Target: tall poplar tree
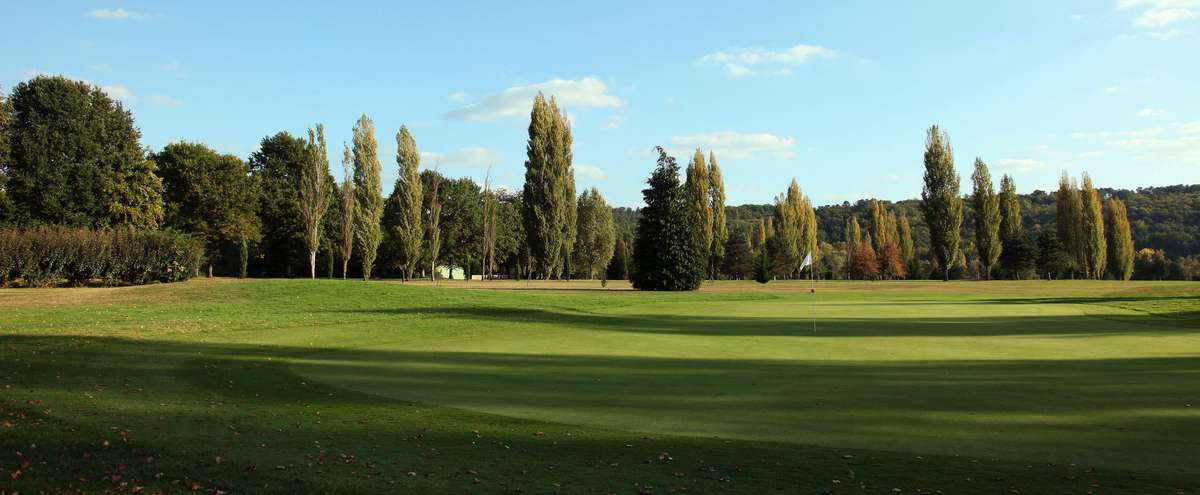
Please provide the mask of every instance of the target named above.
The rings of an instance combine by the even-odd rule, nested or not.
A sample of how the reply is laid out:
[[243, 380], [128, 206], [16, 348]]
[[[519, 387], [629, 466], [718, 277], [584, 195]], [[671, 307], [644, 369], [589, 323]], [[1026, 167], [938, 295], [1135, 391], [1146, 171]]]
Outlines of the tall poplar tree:
[[725, 207], [725, 188], [721, 171], [719, 167], [714, 153], [710, 151], [709, 156], [709, 180], [712, 217], [712, 241], [710, 247], [710, 278], [716, 278], [717, 267], [725, 257], [725, 247], [729, 237]]
[[1000, 229], [1001, 216], [998, 198], [995, 194], [987, 165], [981, 159], [977, 157], [974, 164], [974, 171], [972, 175], [973, 188], [972, 199], [974, 218], [975, 244], [984, 278], [990, 280], [992, 272], [1001, 252]]
[[315, 279], [316, 267], [316, 257], [320, 244], [324, 217], [329, 207], [330, 197], [327, 178], [329, 174], [327, 148], [322, 124], [318, 123], [315, 130], [309, 129], [304, 162], [301, 171], [297, 202], [303, 231], [303, 238], [307, 249], [310, 272], [310, 278]]
[[936, 125], [928, 129], [924, 157], [925, 168], [921, 207], [930, 232], [931, 253], [943, 272], [943, 281], [948, 280], [951, 267], [959, 255], [960, 233], [963, 211], [962, 200], [959, 195], [960, 178], [955, 171], [952, 148], [947, 134], [943, 132]]
[[344, 142], [342, 163], [343, 171], [343, 181], [339, 192], [340, 196], [341, 214], [340, 237], [338, 251], [342, 264], [342, 276], [343, 280], [347, 278], [348, 265], [352, 254], [354, 238], [354, 229], [356, 213], [356, 199], [352, 168], [353, 158], [349, 147]]
[[415, 141], [406, 126], [402, 125], [396, 136], [397, 148], [396, 159], [399, 171], [392, 194], [397, 215], [396, 222], [393, 228], [393, 234], [398, 241], [405, 278], [410, 280], [421, 257], [421, 248], [424, 235], [424, 226], [422, 220], [423, 197], [422, 184], [420, 177], [420, 156]]
[[712, 218], [713, 214], [710, 193], [709, 171], [702, 152], [698, 147], [694, 153], [691, 161], [686, 169], [684, 187], [688, 197], [689, 207], [696, 219], [697, 223], [700, 227], [703, 249], [703, 254], [706, 260], [710, 259], [713, 236]]
[[1080, 193], [1076, 185], [1064, 170], [1061, 176], [1058, 190], [1056, 194], [1056, 227], [1058, 239], [1071, 262], [1073, 272], [1089, 273], [1087, 257], [1084, 252], [1083, 206]]
[[436, 167], [431, 176], [431, 183], [428, 207], [428, 225], [427, 229], [428, 245], [428, 257], [431, 269], [430, 274], [431, 281], [437, 281], [437, 263], [442, 245], [440, 220], [442, 212], [442, 204], [439, 190], [441, 185], [442, 176], [437, 172]]
[[1120, 199], [1113, 197], [1107, 200], [1106, 205], [1108, 226], [1106, 230], [1108, 237], [1108, 247], [1109, 253], [1108, 258], [1110, 271], [1117, 280], [1130, 280], [1134, 267], [1134, 246], [1132, 238], [1131, 229], [1125, 205]]
[[915, 272], [914, 268], [915, 252], [913, 237], [912, 236], [910, 223], [907, 215], [902, 215], [899, 220], [898, 225], [898, 232], [899, 246], [902, 262], [906, 265], [906, 270], [911, 277]]
[[540, 92], [534, 99], [528, 130], [525, 182], [522, 195], [522, 217], [531, 254], [538, 264], [542, 277], [548, 278], [561, 276], [568, 263], [576, 232], [576, 202], [571, 149], [572, 137], [569, 124], [553, 97], [548, 102]]
[[1004, 174], [1001, 179], [999, 196], [1000, 224], [1000, 235], [1002, 241], [1009, 238], [1019, 236], [1022, 232], [1022, 226], [1020, 205], [1014, 182], [1011, 176]]
[[1098, 192], [1095, 188], [1089, 174], [1083, 172], [1080, 193], [1080, 199], [1083, 209], [1083, 248], [1087, 261], [1088, 271], [1087, 276], [1094, 279], [1103, 278], [1107, 265], [1107, 250], [1102, 207]]
[[354, 186], [356, 200], [355, 237], [361, 253], [363, 280], [369, 281], [382, 237], [381, 222], [384, 208], [381, 185], [381, 167], [378, 157], [374, 125], [372, 120], [363, 114], [353, 128], [353, 138]]
[[862, 237], [861, 228], [857, 216], [852, 216], [847, 222], [846, 232], [847, 254], [852, 255], [858, 251], [859, 244], [863, 242]]

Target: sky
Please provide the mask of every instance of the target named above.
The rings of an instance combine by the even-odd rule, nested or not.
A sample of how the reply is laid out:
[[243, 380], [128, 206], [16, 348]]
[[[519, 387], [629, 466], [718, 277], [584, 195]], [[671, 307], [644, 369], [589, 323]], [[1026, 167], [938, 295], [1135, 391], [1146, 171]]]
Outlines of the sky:
[[317, 123], [325, 124], [334, 176], [341, 178], [341, 148], [360, 114], [375, 120], [386, 193], [396, 178], [395, 133], [407, 124], [423, 154], [422, 166], [483, 181], [490, 165], [494, 184], [512, 189], [521, 187], [530, 104], [537, 91], [556, 96], [573, 124], [577, 191], [595, 185], [614, 206], [640, 206], [643, 185], [655, 164], [654, 146], [663, 146], [685, 164], [696, 148], [714, 152], [725, 176], [728, 204], [769, 203], [794, 177], [817, 205], [868, 198], [898, 200], [920, 196], [925, 131], [935, 123], [950, 135], [965, 193], [976, 156], [989, 164], [994, 180], [1011, 173], [1020, 192], [1053, 189], [1061, 173], [1089, 172], [1098, 186], [1127, 188], [1200, 182], [1200, 0], [817, 2], [374, 2], [72, 2], [14, 0], [6, 3], [4, 28], [0, 33], [0, 91], [38, 74], [59, 74], [97, 84], [131, 110], [150, 150], [184, 139], [246, 158], [265, 137], [284, 130], [300, 136]]

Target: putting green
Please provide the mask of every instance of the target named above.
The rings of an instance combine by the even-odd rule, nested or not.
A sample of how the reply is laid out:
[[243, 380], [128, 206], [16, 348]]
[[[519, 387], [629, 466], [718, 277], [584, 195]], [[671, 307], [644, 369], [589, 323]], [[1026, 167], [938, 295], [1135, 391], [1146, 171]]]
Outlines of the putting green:
[[646, 296], [608, 292], [569, 296], [589, 303], [574, 306], [559, 292], [479, 293], [479, 300], [432, 297], [428, 307], [414, 309], [381, 301], [379, 311], [416, 312], [419, 317], [438, 320], [439, 331], [408, 332], [409, 320], [379, 320], [369, 339], [353, 347], [314, 354], [293, 362], [293, 370], [314, 380], [357, 391], [509, 416], [629, 431], [768, 440], [805, 444], [1144, 469], [1154, 471], [1200, 472], [1200, 331], [1195, 314], [1199, 299], [1195, 288], [1151, 298], [1138, 296], [1138, 286], [1090, 284], [1084, 294], [1069, 283], [1046, 285], [1042, 292], [1029, 284], [882, 284], [826, 284], [814, 295], [802, 284], [775, 284], [772, 291], [723, 291], [720, 283], [712, 294]]

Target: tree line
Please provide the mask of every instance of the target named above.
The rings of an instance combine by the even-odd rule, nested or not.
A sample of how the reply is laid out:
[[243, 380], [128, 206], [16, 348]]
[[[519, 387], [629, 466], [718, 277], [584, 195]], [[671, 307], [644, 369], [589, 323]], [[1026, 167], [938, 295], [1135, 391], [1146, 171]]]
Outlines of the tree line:
[[1169, 192], [1187, 196], [1183, 215], [1169, 224], [1169, 235], [1152, 234], [1165, 208], [1135, 193], [1097, 189], [1085, 172], [1077, 183], [1065, 175], [1056, 194], [1018, 195], [1012, 178], [1004, 175], [995, 188], [986, 162], [975, 159], [970, 194], [962, 194], [948, 135], [935, 126], [926, 131], [922, 199], [893, 203], [874, 200], [815, 208], [795, 180], [769, 205], [726, 206], [724, 184], [715, 153], [696, 150], [684, 170], [662, 148], [644, 193], [643, 209], [612, 208], [595, 187], [577, 194], [574, 179], [571, 126], [555, 99], [538, 95], [532, 103], [527, 137], [524, 184], [519, 192], [492, 188], [490, 174], [482, 186], [469, 178], [444, 177], [437, 164], [422, 164], [415, 137], [405, 125], [395, 132], [397, 179], [389, 196], [382, 195], [382, 165], [373, 121], [363, 114], [353, 125], [351, 143], [343, 143], [341, 180], [333, 177], [323, 124], [315, 124], [301, 137], [283, 131], [264, 138], [246, 161], [196, 142], [178, 141], [155, 151], [144, 150], [131, 113], [94, 86], [57, 76], [40, 76], [17, 85], [0, 106], [0, 224], [167, 229], [190, 233], [203, 243], [209, 275], [414, 278], [447, 275], [520, 278], [629, 278], [636, 288], [662, 290], [696, 289], [707, 278], [754, 278], [763, 281], [798, 277], [880, 279], [921, 278], [1175, 278], [1195, 276], [1195, 256], [1168, 258], [1162, 248], [1136, 251], [1133, 239], [1165, 239], [1200, 251], [1194, 212], [1200, 204], [1200, 187]]

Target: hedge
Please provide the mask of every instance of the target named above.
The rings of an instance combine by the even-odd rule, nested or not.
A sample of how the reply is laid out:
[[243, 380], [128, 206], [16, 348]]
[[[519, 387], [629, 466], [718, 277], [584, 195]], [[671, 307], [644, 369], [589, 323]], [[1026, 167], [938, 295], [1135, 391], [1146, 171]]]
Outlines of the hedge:
[[23, 229], [0, 229], [0, 286], [50, 287], [65, 284], [78, 287], [93, 283], [109, 286], [124, 285], [139, 285], [157, 282], [173, 282], [185, 280], [197, 272], [203, 255], [203, 246], [189, 235], [171, 231], [141, 231], [127, 228], [98, 230], [58, 226]]

